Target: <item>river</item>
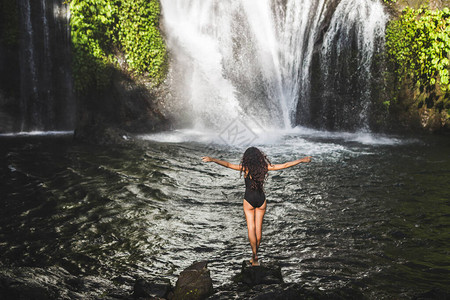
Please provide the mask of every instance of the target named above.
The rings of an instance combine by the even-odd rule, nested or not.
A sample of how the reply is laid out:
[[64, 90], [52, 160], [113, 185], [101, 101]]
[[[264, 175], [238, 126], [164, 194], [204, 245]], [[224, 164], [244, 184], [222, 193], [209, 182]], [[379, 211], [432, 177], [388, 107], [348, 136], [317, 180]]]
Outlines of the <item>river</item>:
[[[73, 141], [71, 133], [54, 133], [1, 136], [0, 235], [1, 271], [22, 267], [60, 267], [73, 275], [112, 278], [119, 275], [167, 277], [174, 283], [178, 274], [195, 260], [208, 260], [215, 288], [228, 283], [251, 253], [246, 234], [246, 226], [242, 208], [244, 181], [238, 172], [201, 161], [203, 155], [214, 155], [238, 164], [245, 148], [216, 143], [208, 144], [209, 137], [195, 132], [175, 131], [169, 133], [139, 136], [122, 146], [93, 146]], [[270, 173], [266, 186], [268, 209], [265, 217], [260, 257], [262, 261], [274, 261], [281, 265], [285, 282], [301, 282], [305, 287], [326, 290], [350, 285], [356, 286], [369, 298], [389, 298], [406, 297], [435, 288], [447, 289], [450, 276], [450, 139], [440, 136], [416, 137], [386, 136], [363, 133], [333, 133], [299, 128], [289, 131], [267, 134], [258, 145], [274, 164], [310, 155], [313, 162]]]

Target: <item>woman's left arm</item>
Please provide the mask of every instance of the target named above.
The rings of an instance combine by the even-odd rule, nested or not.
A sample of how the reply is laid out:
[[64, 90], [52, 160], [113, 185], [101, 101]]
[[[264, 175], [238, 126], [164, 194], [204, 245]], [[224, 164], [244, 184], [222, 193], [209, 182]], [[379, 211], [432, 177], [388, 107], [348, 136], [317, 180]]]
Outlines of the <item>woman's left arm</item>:
[[241, 166], [239, 165], [233, 164], [226, 161], [213, 158], [206, 156], [204, 157], [202, 157], [202, 161], [205, 162], [214, 162], [222, 166], [235, 170], [239, 171], [241, 170]]
[[311, 160], [311, 156], [308, 156], [297, 160], [288, 162], [281, 164], [269, 165], [268, 168], [269, 171], [279, 170], [294, 166], [300, 163], [309, 163]]

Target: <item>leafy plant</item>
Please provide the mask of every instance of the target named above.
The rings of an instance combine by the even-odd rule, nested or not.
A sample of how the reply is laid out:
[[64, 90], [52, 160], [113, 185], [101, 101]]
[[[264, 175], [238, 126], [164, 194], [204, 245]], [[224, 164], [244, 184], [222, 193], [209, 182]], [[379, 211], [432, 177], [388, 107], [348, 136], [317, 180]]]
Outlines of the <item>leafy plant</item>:
[[148, 73], [153, 78], [157, 80], [162, 80], [165, 74], [166, 66], [166, 49], [158, 28], [159, 24], [160, 8], [158, 1], [138, 0], [123, 0], [120, 10], [120, 23], [119, 39], [126, 56], [127, 61], [130, 68], [139, 74]]
[[73, 58], [75, 85], [77, 92], [85, 92], [93, 88], [100, 90], [107, 87], [111, 81], [112, 67], [117, 66], [117, 53], [124, 52], [130, 70], [138, 74], [146, 74], [158, 83], [164, 79], [166, 70], [166, 48], [158, 29], [160, 12], [159, 2], [155, 0], [140, 0], [136, 1], [126, 0], [70, 0], [71, 12], [71, 31], [73, 50]]
[[111, 5], [111, 1], [105, 0], [72, 0], [70, 4], [71, 6], [71, 33], [73, 52], [73, 58], [75, 87], [79, 91], [85, 91], [94, 87], [98, 89], [107, 86], [109, 81], [108, 64], [112, 62], [111, 50], [113, 47], [115, 39], [114, 25], [117, 14], [117, 6]]
[[[450, 109], [450, 104], [449, 100], [450, 86], [449, 81], [450, 59], [450, 11], [447, 7], [442, 10], [430, 10], [426, 8], [414, 9], [407, 7], [398, 20], [394, 20], [389, 23], [386, 30], [386, 47], [389, 60], [394, 71], [399, 85], [405, 79], [411, 80], [422, 92], [424, 91], [435, 95], [438, 89], [444, 96], [440, 106]], [[427, 106], [434, 106], [434, 97], [429, 97]]]

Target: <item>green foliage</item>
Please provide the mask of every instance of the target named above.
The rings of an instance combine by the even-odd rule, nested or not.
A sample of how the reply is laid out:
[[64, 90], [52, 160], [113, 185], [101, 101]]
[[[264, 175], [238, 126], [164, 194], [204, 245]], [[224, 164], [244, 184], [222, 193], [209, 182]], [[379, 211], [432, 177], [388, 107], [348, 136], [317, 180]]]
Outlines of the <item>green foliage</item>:
[[112, 67], [117, 64], [116, 55], [120, 52], [124, 52], [130, 70], [140, 74], [147, 73], [157, 84], [165, 78], [166, 52], [164, 43], [158, 29], [158, 25], [160, 10], [158, 0], [141, 0], [137, 1], [125, 0], [71, 0], [71, 29], [74, 60], [74, 68], [75, 86], [78, 92], [85, 92], [93, 88], [99, 90], [106, 88], [110, 85]]
[[[450, 11], [448, 8], [433, 11], [426, 8], [414, 9], [410, 8], [406, 8], [400, 18], [389, 23], [386, 30], [386, 47], [389, 60], [397, 78], [399, 86], [404, 79], [410, 80], [421, 90], [436, 96], [437, 92], [445, 96], [439, 106], [448, 109], [450, 105], [449, 97], [450, 91], [449, 77], [450, 39]], [[435, 103], [430, 103], [435, 101], [436, 97], [432, 96], [427, 100], [427, 105], [432, 107]]]
[[123, 0], [120, 10], [120, 24], [119, 39], [126, 54], [126, 58], [130, 68], [140, 74], [147, 73], [153, 78], [157, 80], [162, 80], [165, 74], [166, 64], [166, 49], [158, 29], [159, 23], [159, 15], [160, 9], [158, 1], [140, 0]]
[[73, 52], [74, 56], [73, 58], [75, 87], [79, 91], [85, 91], [91, 88], [101, 89], [107, 86], [109, 82], [110, 74], [107, 64], [112, 63], [111, 49], [112, 51], [115, 39], [114, 27], [117, 17], [117, 7], [111, 4], [110, 0], [72, 0], [70, 4], [71, 6], [71, 32]]

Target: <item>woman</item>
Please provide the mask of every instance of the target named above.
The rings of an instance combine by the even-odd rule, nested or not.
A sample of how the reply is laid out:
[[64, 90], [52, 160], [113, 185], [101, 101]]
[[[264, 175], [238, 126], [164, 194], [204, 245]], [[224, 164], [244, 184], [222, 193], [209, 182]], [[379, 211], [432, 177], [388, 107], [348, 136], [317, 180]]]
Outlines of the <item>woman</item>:
[[259, 265], [257, 254], [261, 240], [262, 234], [262, 223], [266, 208], [266, 201], [263, 184], [267, 176], [268, 171], [272, 171], [284, 169], [302, 163], [307, 163], [311, 161], [310, 156], [281, 164], [276, 164], [272, 165], [265, 155], [258, 148], [250, 147], [245, 151], [240, 165], [233, 164], [226, 161], [220, 160], [206, 156], [202, 158], [203, 162], [214, 162], [218, 164], [244, 173], [244, 176], [246, 188], [244, 197], [243, 206], [248, 228], [248, 235], [252, 251], [252, 258], [250, 261], [253, 266]]

